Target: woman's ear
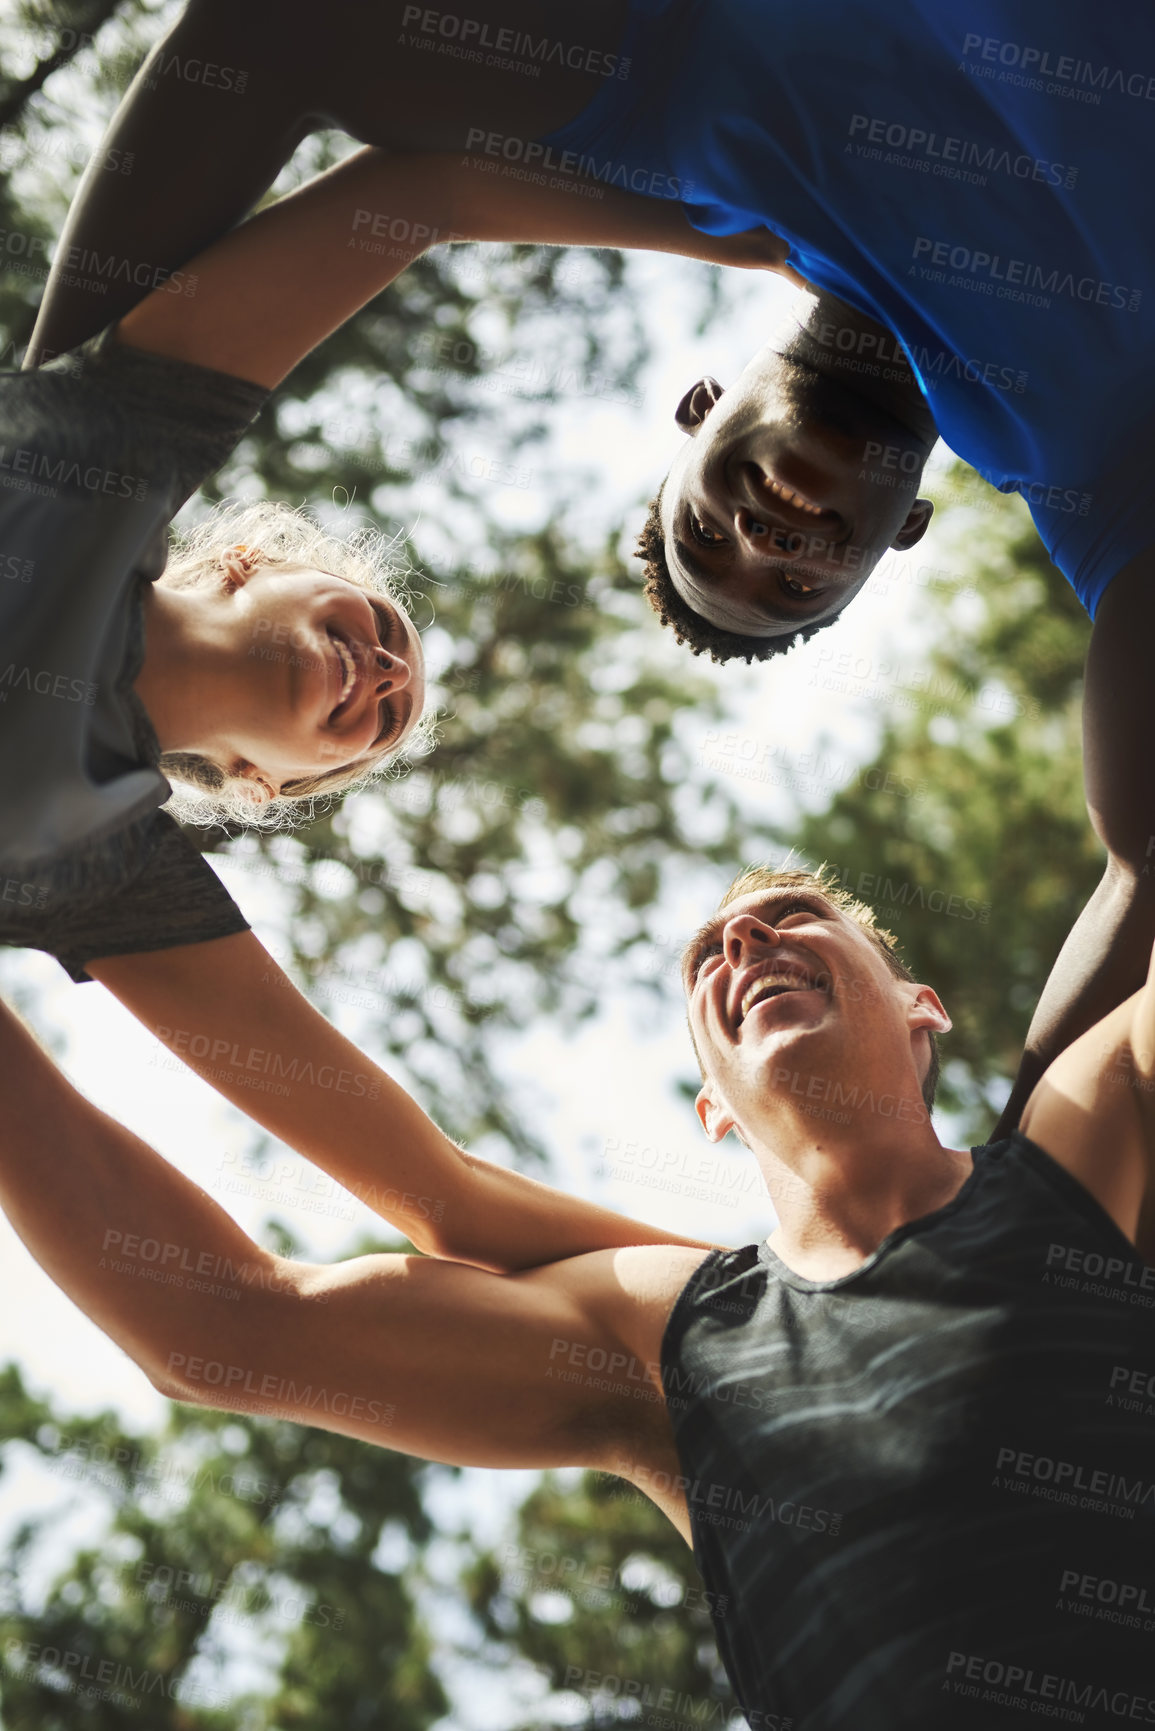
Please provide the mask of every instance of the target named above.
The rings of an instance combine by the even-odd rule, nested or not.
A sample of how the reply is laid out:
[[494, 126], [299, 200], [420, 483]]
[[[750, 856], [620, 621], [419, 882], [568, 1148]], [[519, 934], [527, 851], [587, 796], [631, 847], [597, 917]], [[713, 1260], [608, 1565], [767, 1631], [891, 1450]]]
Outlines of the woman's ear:
[[264, 553], [259, 549], [251, 548], [242, 543], [224, 550], [217, 563], [225, 574], [225, 587], [232, 594], [244, 586], [264, 559]]
[[228, 791], [255, 810], [265, 810], [278, 795], [279, 791], [272, 779], [247, 762], [238, 762], [227, 772]]

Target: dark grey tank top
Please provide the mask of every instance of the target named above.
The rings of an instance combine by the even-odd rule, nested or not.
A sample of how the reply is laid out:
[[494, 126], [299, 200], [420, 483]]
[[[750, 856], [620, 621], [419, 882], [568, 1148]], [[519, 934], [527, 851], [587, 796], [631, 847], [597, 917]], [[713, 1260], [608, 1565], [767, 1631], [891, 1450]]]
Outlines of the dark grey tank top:
[[663, 1339], [662, 1374], [691, 1513], [694, 1552], [709, 1594], [719, 1648], [736, 1694], [755, 1731], [967, 1731], [1038, 1724], [1155, 1725], [1155, 1267], [1145, 1262], [1083, 1185], [1018, 1131], [1007, 1141], [974, 1149], [974, 1170], [950, 1204], [896, 1230], [858, 1270], [835, 1281], [811, 1282], [788, 1269], [765, 1243], [709, 1255], [679, 1296]]

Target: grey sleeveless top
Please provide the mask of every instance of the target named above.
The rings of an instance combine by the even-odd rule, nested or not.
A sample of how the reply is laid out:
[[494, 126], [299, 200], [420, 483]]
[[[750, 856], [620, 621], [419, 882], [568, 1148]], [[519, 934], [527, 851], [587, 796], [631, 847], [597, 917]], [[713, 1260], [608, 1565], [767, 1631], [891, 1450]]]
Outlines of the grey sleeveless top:
[[811, 1282], [792, 1272], [765, 1243], [708, 1255], [679, 1297], [663, 1339], [662, 1375], [691, 1512], [693, 1539], [727, 1673], [751, 1724], [763, 1731], [981, 1731], [1047, 1721], [1099, 1727], [1155, 1723], [1155, 1274], [1088, 1192], [1042, 1149], [1019, 1134], [974, 1151], [974, 1170], [950, 1204], [893, 1232], [859, 1270], [836, 1281]]

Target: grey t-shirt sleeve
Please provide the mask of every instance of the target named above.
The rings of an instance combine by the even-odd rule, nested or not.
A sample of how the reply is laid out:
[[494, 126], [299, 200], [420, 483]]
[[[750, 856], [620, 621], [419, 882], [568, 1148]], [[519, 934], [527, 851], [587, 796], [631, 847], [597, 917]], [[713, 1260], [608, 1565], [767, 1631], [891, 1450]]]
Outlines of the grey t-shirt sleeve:
[[118, 339], [116, 326], [111, 326], [65, 358], [66, 364], [124, 414], [141, 472], [155, 468], [158, 456], [173, 485], [169, 509], [173, 513], [225, 462], [271, 393], [267, 388], [239, 377], [129, 346]]
[[156, 812], [122, 840], [120, 869], [109, 882], [106, 861], [61, 859], [0, 879], [0, 942], [44, 950], [55, 956], [75, 982], [91, 980], [86, 963], [107, 956], [143, 953], [212, 940], [250, 929], [249, 923], [210, 865], [166, 813]]

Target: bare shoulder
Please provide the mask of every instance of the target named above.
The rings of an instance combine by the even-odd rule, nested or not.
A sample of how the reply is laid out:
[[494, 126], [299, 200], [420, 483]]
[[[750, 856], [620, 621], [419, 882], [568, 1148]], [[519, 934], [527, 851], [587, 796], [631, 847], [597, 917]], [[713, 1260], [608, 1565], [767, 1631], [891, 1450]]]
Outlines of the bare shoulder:
[[1128, 1239], [1146, 1255], [1155, 1252], [1151, 1229], [1155, 1183], [1155, 1135], [1155, 1095], [1150, 1081], [1136, 1067], [1132, 1036], [1140, 993], [1134, 996], [1072, 1043], [1048, 1068], [1027, 1102], [1019, 1127], [1089, 1191]]
[[660, 1362], [663, 1336], [677, 1299], [696, 1270], [714, 1251], [670, 1243], [618, 1247], [589, 1253], [508, 1279], [535, 1282], [577, 1304], [589, 1323], [587, 1336], [573, 1342], [570, 1369], [605, 1376], [605, 1392], [612, 1397], [634, 1394], [640, 1400], [648, 1388], [663, 1403]]
[[661, 1244], [632, 1246], [614, 1251], [614, 1282], [605, 1295], [612, 1312], [604, 1319], [627, 1347], [657, 1372], [665, 1329], [677, 1299], [697, 1269], [715, 1252], [697, 1247]]
[[679, 1245], [630, 1246], [603, 1254], [613, 1257], [613, 1278], [603, 1284], [600, 1295], [602, 1327], [618, 1344], [613, 1357], [619, 1397], [606, 1413], [610, 1420], [597, 1447], [598, 1464], [604, 1470], [636, 1486], [666, 1514], [688, 1544], [692, 1542], [680, 1465], [661, 1379], [662, 1344], [669, 1319], [684, 1288], [712, 1251]]

